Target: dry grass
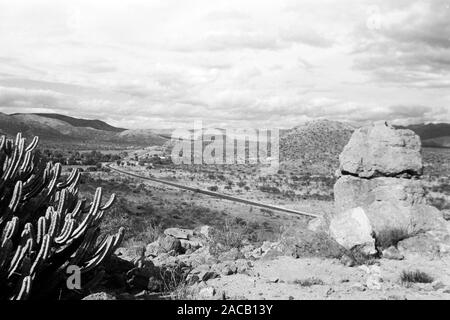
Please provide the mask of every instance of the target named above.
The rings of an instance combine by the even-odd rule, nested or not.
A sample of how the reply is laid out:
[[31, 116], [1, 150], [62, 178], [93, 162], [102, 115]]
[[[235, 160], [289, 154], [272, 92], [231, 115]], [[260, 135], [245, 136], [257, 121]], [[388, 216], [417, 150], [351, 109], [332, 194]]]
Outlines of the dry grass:
[[434, 280], [434, 278], [426, 273], [419, 270], [414, 270], [416, 271], [403, 271], [400, 277], [400, 279], [401, 283], [405, 285], [409, 285], [413, 283], [432, 283]]
[[391, 246], [395, 246], [401, 241], [411, 236], [407, 229], [399, 228], [390, 228], [385, 230], [384, 230], [376, 235], [376, 247], [381, 249], [385, 249], [391, 247]]
[[324, 285], [324, 282], [320, 279], [312, 277], [312, 278], [303, 279], [299, 280], [295, 280], [294, 283], [303, 287], [310, 287], [316, 285]]

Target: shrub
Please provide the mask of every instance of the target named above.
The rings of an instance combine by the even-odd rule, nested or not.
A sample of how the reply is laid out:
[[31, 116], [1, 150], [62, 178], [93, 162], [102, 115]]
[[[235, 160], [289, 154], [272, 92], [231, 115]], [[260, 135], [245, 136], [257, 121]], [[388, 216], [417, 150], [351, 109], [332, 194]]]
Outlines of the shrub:
[[324, 282], [320, 279], [312, 277], [312, 278], [303, 279], [299, 280], [295, 280], [294, 283], [303, 287], [310, 287], [316, 285], [324, 285]]
[[379, 232], [376, 236], [376, 247], [381, 249], [385, 249], [391, 247], [391, 246], [395, 246], [401, 241], [409, 237], [410, 236], [409, 232], [405, 229], [401, 228], [389, 228]]
[[38, 143], [36, 136], [28, 147], [19, 133], [15, 142], [2, 137], [0, 142], [0, 299], [34, 299], [57, 298], [69, 293], [65, 287], [66, 273], [67, 267], [73, 265], [81, 267], [83, 291], [98, 283], [104, 272], [98, 268], [102, 263], [119, 245], [123, 237], [123, 228], [115, 235], [98, 240], [100, 232], [99, 225], [105, 212], [112, 206], [115, 198], [113, 194], [107, 203], [101, 205], [102, 189], [98, 188], [90, 205], [86, 206], [84, 200], [78, 199], [78, 184], [80, 177], [79, 171], [73, 170], [66, 181], [59, 182], [61, 171], [61, 165], [43, 161], [34, 151]]
[[419, 270], [414, 270], [416, 271], [403, 271], [400, 277], [400, 280], [402, 284], [406, 284], [407, 285], [414, 283], [431, 283], [434, 281], [433, 277], [432, 277], [426, 273]]
[[243, 247], [248, 239], [247, 234], [247, 230], [246, 226], [245, 221], [241, 221], [237, 218], [232, 220], [226, 220], [223, 227], [214, 229], [210, 242], [210, 252], [214, 255], [218, 255], [222, 252], [228, 251], [234, 248], [239, 249]]
[[263, 185], [259, 187], [259, 190], [266, 193], [270, 193], [277, 194], [281, 193], [281, 192], [278, 188], [268, 185]]

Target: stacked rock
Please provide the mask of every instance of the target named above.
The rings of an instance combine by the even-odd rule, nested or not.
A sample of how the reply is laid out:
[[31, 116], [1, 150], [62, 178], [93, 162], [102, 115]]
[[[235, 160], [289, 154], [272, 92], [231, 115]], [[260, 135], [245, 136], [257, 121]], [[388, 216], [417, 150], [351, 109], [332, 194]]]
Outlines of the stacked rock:
[[446, 224], [440, 212], [436, 208], [426, 205], [425, 194], [420, 178], [423, 172], [420, 138], [411, 130], [397, 130], [385, 122], [377, 122], [371, 125], [356, 130], [340, 156], [339, 178], [334, 187], [335, 203], [335, 213], [330, 219], [329, 231], [331, 236], [339, 243], [347, 249], [358, 247], [367, 254], [376, 254], [376, 240], [388, 237], [398, 237], [407, 238], [411, 236], [430, 231], [440, 231], [447, 234]]

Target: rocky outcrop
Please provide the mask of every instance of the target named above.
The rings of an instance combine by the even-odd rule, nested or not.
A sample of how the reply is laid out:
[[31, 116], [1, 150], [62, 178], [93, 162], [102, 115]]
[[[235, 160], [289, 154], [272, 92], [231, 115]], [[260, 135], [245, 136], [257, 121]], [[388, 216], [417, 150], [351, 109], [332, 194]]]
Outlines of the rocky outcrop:
[[358, 207], [353, 209], [348, 210], [332, 219], [330, 225], [330, 234], [339, 244], [348, 249], [352, 249], [357, 246], [367, 255], [375, 254], [375, 241], [372, 236], [373, 230], [369, 220], [363, 209]]
[[334, 187], [335, 203], [335, 213], [330, 219], [329, 231], [331, 236], [346, 249], [363, 248], [364, 252], [374, 252], [375, 245], [390, 244], [405, 241], [405, 245], [398, 246], [408, 252], [406, 244], [415, 242], [404, 239], [430, 232], [437, 232], [441, 235], [448, 234], [446, 223], [439, 210], [426, 204], [424, 190], [420, 179], [423, 168], [421, 154], [420, 138], [409, 130], [396, 130], [385, 122], [378, 122], [372, 125], [358, 129], [354, 134], [340, 156], [339, 178]]
[[371, 178], [379, 176], [386, 177], [394, 177], [405, 174], [412, 175], [421, 175], [423, 171], [423, 167], [421, 155], [421, 142], [419, 137], [412, 130], [396, 130], [385, 122], [377, 122], [373, 125], [364, 127], [359, 129], [354, 132], [349, 142], [344, 149], [339, 158], [340, 162], [340, 171], [343, 173], [357, 176], [363, 178]]
[[349, 175], [344, 175], [339, 178], [334, 187], [335, 205], [336, 212], [342, 212], [357, 207], [365, 207], [374, 202], [389, 202], [398, 204], [407, 207], [425, 203], [425, 193], [421, 181], [412, 179], [381, 177], [370, 179], [363, 179]]

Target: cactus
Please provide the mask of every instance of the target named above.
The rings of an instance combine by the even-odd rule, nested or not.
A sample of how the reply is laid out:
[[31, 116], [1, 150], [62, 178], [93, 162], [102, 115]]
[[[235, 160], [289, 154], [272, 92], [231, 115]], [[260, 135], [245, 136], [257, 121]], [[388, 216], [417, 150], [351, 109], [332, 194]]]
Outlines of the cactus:
[[14, 142], [4, 137], [0, 137], [0, 300], [9, 299], [32, 299], [55, 298], [64, 290], [67, 266], [74, 265], [80, 267], [83, 281], [87, 284], [98, 283], [104, 272], [98, 268], [115, 250], [123, 239], [123, 228], [117, 234], [99, 239], [100, 230], [99, 226], [105, 213], [114, 203], [114, 195], [102, 205], [102, 189], [97, 188], [92, 202], [88, 206], [85, 200], [79, 199], [77, 186], [80, 178], [80, 172], [74, 169], [65, 181], [60, 182], [61, 164], [45, 163], [35, 152], [38, 142], [37, 136], [27, 147], [24, 139], [19, 132]]

